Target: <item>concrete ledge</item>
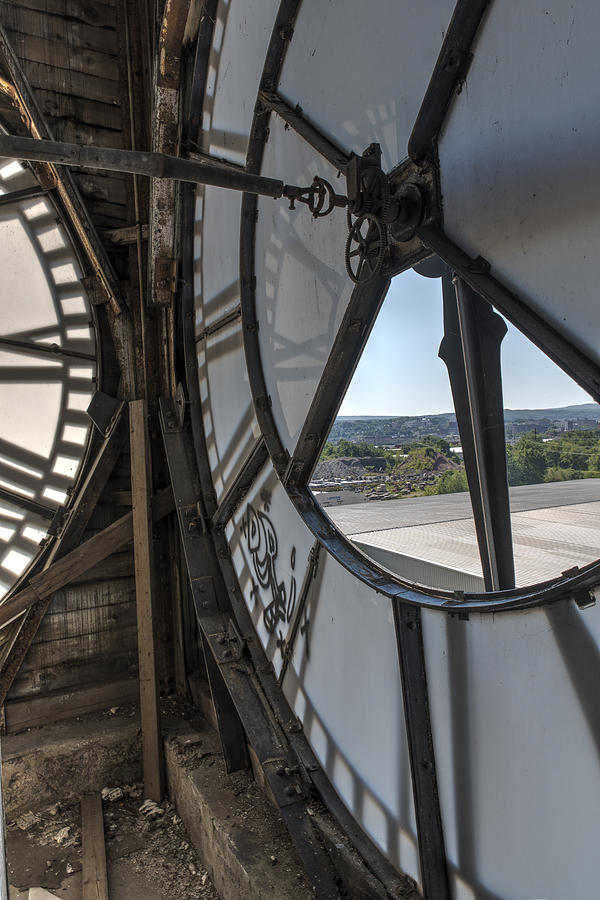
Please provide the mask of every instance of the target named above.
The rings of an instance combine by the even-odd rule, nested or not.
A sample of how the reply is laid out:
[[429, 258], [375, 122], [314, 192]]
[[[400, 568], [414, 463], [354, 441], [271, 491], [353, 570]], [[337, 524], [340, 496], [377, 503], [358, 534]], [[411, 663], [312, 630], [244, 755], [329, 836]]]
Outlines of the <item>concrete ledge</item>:
[[216, 732], [208, 725], [199, 724], [193, 728], [170, 734], [165, 741], [165, 756], [168, 791], [219, 894], [225, 900], [301, 900], [314, 896], [303, 870], [302, 865], [279, 813], [275, 810], [249, 774], [245, 772], [227, 775]]
[[79, 722], [70, 722], [3, 737], [1, 742], [2, 756], [2, 779], [6, 814], [12, 816], [24, 810], [59, 801], [78, 800], [85, 791], [99, 790], [108, 784], [130, 784], [141, 779], [141, 761], [138, 717], [123, 716], [116, 714]]

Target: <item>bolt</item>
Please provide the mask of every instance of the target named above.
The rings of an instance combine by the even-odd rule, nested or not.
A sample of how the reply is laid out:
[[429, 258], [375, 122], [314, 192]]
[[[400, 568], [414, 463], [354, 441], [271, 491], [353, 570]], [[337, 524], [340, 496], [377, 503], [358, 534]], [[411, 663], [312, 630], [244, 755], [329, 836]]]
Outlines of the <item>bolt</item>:
[[232, 651], [228, 649], [226, 649], [223, 653], [223, 658], [231, 658], [232, 656]]

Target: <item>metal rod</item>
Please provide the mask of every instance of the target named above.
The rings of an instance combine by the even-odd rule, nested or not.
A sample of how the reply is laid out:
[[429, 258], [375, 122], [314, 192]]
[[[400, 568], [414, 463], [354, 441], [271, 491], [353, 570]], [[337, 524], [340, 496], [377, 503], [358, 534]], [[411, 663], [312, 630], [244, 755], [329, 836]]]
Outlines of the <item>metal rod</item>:
[[0, 135], [0, 156], [32, 161], [137, 174], [155, 178], [168, 178], [248, 192], [277, 199], [283, 195], [286, 187], [283, 181], [237, 171], [225, 166], [169, 156], [161, 153], [116, 149], [45, 140], [39, 140], [8, 135]]
[[442, 126], [449, 106], [457, 86], [465, 77], [472, 58], [471, 47], [484, 14], [491, 0], [458, 0], [433, 72], [408, 143], [408, 151], [410, 159], [419, 162], [432, 153], [434, 142]]
[[4, 337], [0, 337], [0, 346], [4, 346], [20, 350], [28, 354], [60, 356], [95, 362], [96, 358], [94, 355], [66, 349], [54, 343], [50, 344], [32, 343]]
[[321, 155], [330, 162], [333, 167], [345, 173], [350, 159], [350, 155], [337, 146], [332, 140], [321, 132], [305, 118], [299, 105], [292, 109], [276, 92], [260, 90], [259, 95], [259, 101], [266, 107], [276, 113]]
[[55, 508], [48, 507], [32, 499], [4, 487], [0, 487], [0, 499], [9, 503], [19, 508], [33, 513], [45, 519], [50, 520], [54, 518], [56, 512]]
[[37, 184], [20, 190], [13, 191], [0, 195], [0, 206], [8, 205], [35, 198], [36, 197], [45, 195], [48, 191]]
[[420, 609], [397, 601], [392, 601], [402, 687], [402, 697], [412, 782], [423, 892], [426, 900], [450, 900], [451, 896], [444, 836], [438, 789], [435, 754], [434, 750]]
[[228, 312], [210, 325], [203, 329], [195, 338], [195, 342], [197, 343], [205, 339], [235, 321], [241, 317], [241, 305], [238, 305], [236, 308]]

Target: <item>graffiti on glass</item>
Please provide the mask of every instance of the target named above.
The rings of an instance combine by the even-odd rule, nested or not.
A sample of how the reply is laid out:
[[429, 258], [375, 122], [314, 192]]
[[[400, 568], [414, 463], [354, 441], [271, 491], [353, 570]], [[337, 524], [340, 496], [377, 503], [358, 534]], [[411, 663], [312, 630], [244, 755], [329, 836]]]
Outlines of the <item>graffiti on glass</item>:
[[[259, 587], [268, 592], [268, 600], [263, 611], [263, 619], [267, 631], [273, 634], [279, 623], [288, 624], [292, 617], [296, 603], [296, 581], [294, 573], [296, 557], [295, 547], [292, 548], [290, 560], [291, 573], [288, 585], [279, 577], [277, 569], [279, 546], [277, 532], [267, 512], [269, 508], [269, 501], [265, 499], [264, 506], [266, 511], [255, 508], [252, 504], [248, 503], [241, 527], [252, 561], [253, 570]], [[253, 589], [253, 600], [257, 597], [257, 591]]]

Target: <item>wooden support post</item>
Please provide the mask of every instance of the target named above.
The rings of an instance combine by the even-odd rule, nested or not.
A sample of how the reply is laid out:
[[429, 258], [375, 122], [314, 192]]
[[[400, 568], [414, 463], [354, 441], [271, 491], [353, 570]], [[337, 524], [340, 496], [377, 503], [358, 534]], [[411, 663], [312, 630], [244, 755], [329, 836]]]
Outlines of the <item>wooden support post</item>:
[[151, 504], [152, 486], [146, 400], [137, 400], [130, 403], [130, 432], [132, 500], [136, 593], [140, 703], [142, 731], [144, 786], [145, 796], [159, 802], [163, 799], [163, 762], [157, 677], [153, 610], [154, 606], [154, 572]]
[[87, 793], [82, 796], [81, 805], [82, 845], [83, 854], [82, 863], [82, 892], [83, 900], [108, 900], [108, 888], [102, 801], [100, 794], [96, 793]]

